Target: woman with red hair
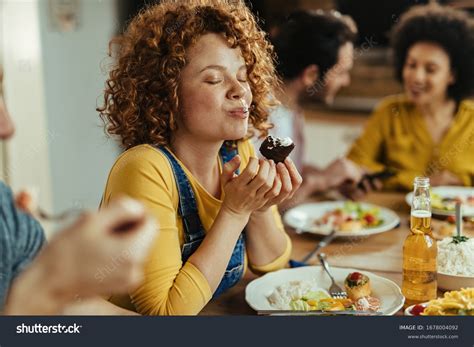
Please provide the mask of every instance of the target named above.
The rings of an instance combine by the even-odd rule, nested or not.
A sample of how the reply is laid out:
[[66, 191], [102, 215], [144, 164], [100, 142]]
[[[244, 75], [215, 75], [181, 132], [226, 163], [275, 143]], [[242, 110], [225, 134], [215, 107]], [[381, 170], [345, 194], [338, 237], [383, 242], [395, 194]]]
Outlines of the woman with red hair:
[[126, 151], [119, 157], [111, 170], [102, 202], [103, 207], [119, 195], [126, 194], [144, 203], [160, 223], [160, 233], [154, 245], [145, 269], [145, 278], [139, 288], [125, 297], [112, 297], [111, 302], [147, 315], [196, 315], [209, 301], [237, 283], [248, 266], [253, 272], [263, 273], [281, 268], [288, 262], [292, 245], [284, 230], [276, 205], [291, 197], [303, 180], [290, 159], [278, 164], [265, 159], [258, 160], [248, 138], [257, 131], [265, 137], [268, 127], [266, 122], [272, 102], [270, 96], [279, 83], [274, 70], [272, 49], [244, 1], [164, 1], [141, 12], [130, 24], [126, 32], [111, 43], [117, 59], [106, 85], [104, 106], [98, 109], [107, 125], [108, 133], [118, 137]]

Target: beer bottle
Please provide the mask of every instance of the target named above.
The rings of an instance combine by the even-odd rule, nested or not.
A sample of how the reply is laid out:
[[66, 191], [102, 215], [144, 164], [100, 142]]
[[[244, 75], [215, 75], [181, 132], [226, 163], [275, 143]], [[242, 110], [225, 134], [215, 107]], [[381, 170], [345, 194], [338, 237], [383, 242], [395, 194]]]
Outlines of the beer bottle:
[[414, 191], [411, 209], [410, 228], [410, 232], [405, 241], [403, 247], [403, 275], [402, 292], [405, 297], [405, 307], [416, 304], [428, 301], [437, 297], [437, 247], [436, 240], [433, 238], [431, 226], [431, 204], [429, 178], [425, 177], [416, 177], [414, 183]]

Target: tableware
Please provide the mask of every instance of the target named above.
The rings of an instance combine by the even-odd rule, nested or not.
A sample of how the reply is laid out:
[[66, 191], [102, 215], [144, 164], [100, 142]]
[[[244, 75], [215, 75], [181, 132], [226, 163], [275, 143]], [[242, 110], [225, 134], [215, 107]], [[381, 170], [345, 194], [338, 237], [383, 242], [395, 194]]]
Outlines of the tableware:
[[444, 290], [459, 290], [462, 288], [474, 288], [474, 277], [470, 276], [456, 275], [447, 274], [447, 273], [438, 272], [437, 275], [438, 288]]
[[[465, 199], [469, 197], [474, 197], [474, 187], [444, 186], [439, 186], [431, 188], [432, 201], [433, 203], [433, 194], [438, 195], [441, 199], [446, 198], [452, 198], [461, 197]], [[455, 216], [455, 205], [454, 203], [447, 209], [442, 209], [437, 206], [432, 204], [432, 213], [437, 215], [448, 216]], [[464, 216], [469, 217], [474, 217], [474, 206], [470, 206], [464, 203], [462, 210]], [[413, 192], [406, 194], [405, 199], [406, 203], [410, 206], [412, 201], [413, 196]]]
[[294, 268], [295, 267], [305, 266], [309, 265], [307, 263], [321, 248], [325, 247], [335, 238], [336, 232], [334, 229], [330, 234], [326, 236], [319, 242], [318, 243], [312, 251], [311, 251], [300, 261], [291, 260], [289, 261], [290, 267]]
[[[330, 230], [325, 230], [315, 225], [314, 222], [323, 216], [327, 212], [331, 211], [338, 208], [343, 208], [345, 203], [344, 201], [334, 201], [330, 202], [323, 202], [303, 204], [295, 207], [286, 212], [283, 219], [286, 225], [301, 231], [318, 235], [325, 235], [329, 234]], [[367, 203], [360, 203], [360, 206], [365, 210], [376, 208], [380, 209], [379, 216], [384, 222], [380, 225], [375, 227], [363, 228], [360, 231], [346, 232], [336, 231], [336, 237], [345, 238], [350, 238], [368, 236], [389, 231], [393, 229], [399, 225], [400, 219], [394, 211], [386, 208]]]
[[38, 207], [37, 212], [39, 218], [46, 221], [52, 221], [57, 222], [62, 221], [68, 219], [72, 217], [76, 217], [85, 212], [84, 211], [84, 210], [79, 208], [75, 208], [69, 209], [57, 214], [53, 214], [49, 213], [42, 209], [43, 208]]
[[[315, 280], [321, 288], [329, 288], [331, 282], [324, 270], [321, 266], [308, 266], [291, 269], [284, 269], [269, 273], [261, 277], [254, 280], [247, 285], [245, 292], [246, 301], [255, 311], [272, 310], [273, 308], [267, 298], [277, 287], [293, 281]], [[379, 311], [384, 315], [392, 315], [399, 311], [402, 307], [404, 302], [404, 298], [398, 285], [392, 281], [370, 272], [358, 269], [332, 267], [332, 274], [336, 282], [342, 284], [349, 273], [356, 272], [362, 272], [368, 276], [371, 281], [372, 295], [380, 299], [381, 305]]]
[[333, 277], [329, 268], [329, 264], [328, 264], [326, 255], [324, 253], [320, 253], [319, 255], [318, 253], [318, 258], [320, 261], [323, 268], [329, 277], [331, 281], [331, 285], [329, 288], [329, 294], [334, 298], [339, 298], [343, 299], [347, 298], [347, 293], [341, 287], [337, 285]]
[[456, 219], [456, 233], [458, 237], [460, 237], [462, 233], [462, 221], [463, 223], [462, 216], [462, 204], [460, 203], [456, 203], [455, 211]]

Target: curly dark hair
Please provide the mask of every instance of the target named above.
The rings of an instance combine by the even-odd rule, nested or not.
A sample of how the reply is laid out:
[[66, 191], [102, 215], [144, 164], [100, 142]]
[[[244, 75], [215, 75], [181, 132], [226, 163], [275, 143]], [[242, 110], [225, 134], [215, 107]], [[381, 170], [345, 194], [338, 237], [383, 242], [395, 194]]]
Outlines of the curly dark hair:
[[111, 41], [109, 48], [109, 55], [117, 59], [110, 72], [104, 94], [104, 106], [96, 108], [106, 126], [107, 133], [119, 137], [123, 147], [127, 149], [140, 144], [165, 145], [170, 143], [177, 126], [176, 118], [179, 114], [179, 104], [178, 89], [180, 74], [186, 63], [186, 49], [206, 33], [215, 33], [222, 34], [232, 48], [240, 48], [247, 67], [248, 78], [253, 97], [249, 119], [250, 123], [249, 137], [256, 129], [265, 137], [270, 126], [266, 121], [270, 110], [275, 103], [271, 96], [275, 88], [279, 87], [280, 83], [275, 71], [273, 48], [251, 12], [246, 6], [243, 0], [164, 0], [159, 4], [150, 6], [141, 11], [131, 22], [124, 33]]
[[394, 27], [392, 35], [392, 45], [394, 52], [394, 58], [396, 78], [402, 83], [403, 69], [409, 49], [418, 42], [430, 42], [438, 45], [444, 49], [450, 58], [450, 65], [456, 79], [455, 83], [448, 88], [448, 96], [452, 98], [458, 102], [467, 97], [471, 96], [474, 90], [474, 20], [466, 13], [452, 8], [434, 4], [420, 6], [415, 6], [402, 16], [399, 23]]
[[325, 12], [321, 10], [299, 10], [290, 14], [287, 21], [278, 28], [278, 33], [273, 40], [275, 51], [278, 60], [277, 71], [283, 79], [290, 80], [299, 76], [305, 68], [312, 64], [318, 65], [321, 80], [323, 79], [326, 73], [337, 63], [338, 59], [339, 48], [346, 43], [355, 41], [357, 36], [357, 30], [355, 24], [350, 17], [342, 15], [335, 11], [329, 12]]

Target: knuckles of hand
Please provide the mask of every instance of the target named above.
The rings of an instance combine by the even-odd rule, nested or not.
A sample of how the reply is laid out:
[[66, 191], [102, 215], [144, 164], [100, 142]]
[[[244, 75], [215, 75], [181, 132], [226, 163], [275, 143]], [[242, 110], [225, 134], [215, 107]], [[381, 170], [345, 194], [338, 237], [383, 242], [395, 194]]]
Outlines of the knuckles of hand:
[[266, 182], [266, 178], [260, 175], [258, 175], [251, 181], [255, 181], [257, 184], [262, 185]]
[[303, 183], [303, 178], [299, 175], [295, 178], [295, 182], [298, 187]]
[[284, 185], [281, 189], [281, 193], [286, 194], [287, 194], [291, 193], [292, 189], [292, 186], [290, 185]]

